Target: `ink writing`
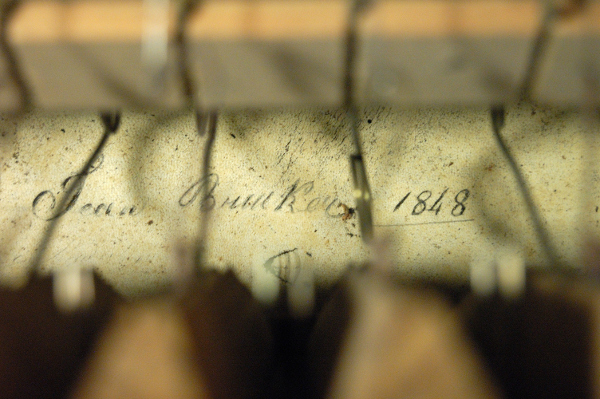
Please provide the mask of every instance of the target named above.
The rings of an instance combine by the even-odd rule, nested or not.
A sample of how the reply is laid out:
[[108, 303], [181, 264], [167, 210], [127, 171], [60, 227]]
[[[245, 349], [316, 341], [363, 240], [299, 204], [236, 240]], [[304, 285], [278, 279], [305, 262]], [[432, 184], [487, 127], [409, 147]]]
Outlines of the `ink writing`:
[[263, 266], [268, 272], [276, 277], [284, 283], [291, 283], [293, 284], [299, 275], [301, 270], [301, 262], [300, 257], [297, 252], [297, 248], [286, 250], [278, 254], [267, 259]]
[[[32, 211], [35, 216], [41, 219], [48, 221], [58, 218], [70, 211], [77, 208], [78, 201], [83, 190], [88, 176], [101, 168], [104, 160], [103, 153], [98, 158], [88, 171], [81, 174], [70, 175], [60, 184], [60, 188], [55, 193], [50, 190], [43, 191], [36, 195], [32, 203]], [[97, 204], [87, 203], [77, 209], [81, 215], [109, 216], [132, 216], [138, 213], [138, 208], [135, 206], [117, 206], [112, 202], [108, 204], [103, 203]], [[67, 201], [63, 209], [56, 209], [58, 201], [57, 199], [61, 193], [65, 193], [71, 188], [69, 184], [74, 184], [78, 176], [82, 176], [77, 187], [74, 188], [71, 197]]]
[[453, 201], [448, 199], [449, 188], [446, 188], [440, 192], [435, 193], [430, 190], [425, 190], [415, 195], [410, 191], [402, 197], [394, 207], [393, 212], [405, 209], [413, 216], [423, 215], [427, 211], [436, 216], [446, 212], [455, 217], [462, 216], [467, 209], [467, 201], [471, 192], [467, 189], [463, 189], [457, 192], [454, 196]]
[[282, 191], [247, 192], [240, 195], [220, 196], [217, 193], [220, 182], [218, 175], [212, 173], [194, 182], [189, 188], [187, 188], [179, 199], [179, 205], [183, 208], [199, 202], [202, 211], [214, 209], [237, 210], [244, 210], [251, 211], [256, 210], [297, 213], [306, 212], [310, 213], [318, 211], [325, 212], [328, 216], [337, 218], [343, 215], [336, 209], [341, 202], [337, 196], [324, 194], [320, 195], [315, 192], [315, 181], [302, 182], [298, 180]]

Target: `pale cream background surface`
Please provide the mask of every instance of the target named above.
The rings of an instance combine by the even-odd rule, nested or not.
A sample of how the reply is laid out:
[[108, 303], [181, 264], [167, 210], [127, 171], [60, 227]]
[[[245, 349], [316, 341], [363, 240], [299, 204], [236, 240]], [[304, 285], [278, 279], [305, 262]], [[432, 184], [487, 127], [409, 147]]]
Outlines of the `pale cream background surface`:
[[[207, 261], [218, 268], [232, 268], [249, 284], [257, 269], [294, 281], [300, 270], [312, 270], [321, 284], [334, 282], [350, 263], [366, 261], [372, 255], [361, 239], [356, 216], [343, 221], [341, 203], [353, 207], [349, 159], [353, 144], [342, 112], [317, 109], [224, 112], [220, 114], [211, 172], [213, 210]], [[546, 264], [516, 183], [494, 140], [487, 109], [403, 109], [371, 107], [361, 111], [361, 134], [374, 202], [375, 236], [389, 238], [398, 271], [414, 276], [465, 282], [471, 261], [490, 261], [498, 249], [513, 248], [531, 264]], [[191, 201], [200, 177], [200, 159], [205, 140], [197, 135], [192, 113], [123, 112], [121, 127], [103, 151], [102, 162], [87, 178], [75, 205], [60, 218], [60, 224], [43, 261], [43, 270], [77, 265], [96, 268], [121, 292], [133, 295], [157, 290], [167, 286], [175, 271], [176, 247], [193, 242], [198, 231], [201, 195]], [[13, 285], [21, 281], [47, 225], [52, 195], [44, 193], [34, 208], [34, 199], [47, 190], [59, 201], [64, 180], [78, 172], [102, 135], [102, 127], [97, 114], [29, 114], [19, 118], [5, 116], [0, 119], [0, 280]], [[571, 111], [540, 109], [527, 105], [509, 107], [504, 134], [530, 186], [552, 240], [563, 261], [578, 267], [582, 240], [587, 229], [598, 230], [598, 173], [586, 166], [587, 154], [598, 153], [584, 135], [589, 128], [579, 114]], [[427, 189], [432, 192], [423, 213], [416, 197]], [[438, 213], [433, 205], [445, 190]], [[395, 212], [395, 206], [410, 193]]]

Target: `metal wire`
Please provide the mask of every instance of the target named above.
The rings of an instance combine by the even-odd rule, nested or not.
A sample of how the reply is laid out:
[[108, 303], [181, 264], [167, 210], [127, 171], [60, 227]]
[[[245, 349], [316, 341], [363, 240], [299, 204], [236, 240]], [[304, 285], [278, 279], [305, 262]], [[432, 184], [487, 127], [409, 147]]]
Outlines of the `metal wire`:
[[[552, 269], [561, 269], [556, 249], [552, 245], [549, 235], [542, 223], [538, 208], [533, 200], [524, 177], [518, 165], [501, 135], [505, 120], [505, 108], [501, 106], [496, 106], [491, 108], [491, 117], [494, 136], [497, 144], [506, 159], [517, 182], [519, 190], [525, 201], [528, 212], [532, 220], [536, 234]], [[545, 8], [543, 17], [537, 34], [535, 38], [519, 94], [520, 101], [531, 101], [532, 91], [537, 81], [541, 61], [548, 45], [552, 24], [559, 13], [553, 2], [546, 0], [541, 0]]]
[[542, 21], [538, 32], [535, 38], [527, 67], [520, 91], [520, 98], [523, 100], [531, 100], [532, 91], [537, 80], [540, 64], [547, 47], [550, 36], [551, 26], [559, 12], [551, 1], [543, 1], [545, 9]]
[[365, 9], [366, 3], [364, 0], [355, 0], [352, 3], [345, 35], [345, 44], [344, 85], [344, 101], [343, 105], [347, 113], [349, 120], [357, 154], [362, 154], [361, 142], [359, 132], [359, 124], [358, 113], [354, 98], [355, 92], [355, 79], [354, 79], [356, 63], [357, 43], [357, 22], [361, 11]]
[[556, 251], [552, 244], [547, 231], [543, 226], [538, 209], [532, 198], [524, 177], [509, 149], [501, 135], [501, 130], [503, 129], [505, 120], [505, 111], [504, 107], [493, 107], [491, 110], [491, 117], [494, 135], [497, 144], [506, 159], [517, 182], [518, 187], [525, 201], [527, 209], [534, 225], [534, 229], [542, 246], [544, 252], [550, 263], [551, 268], [558, 269], [560, 265]]
[[364, 9], [367, 3], [365, 0], [354, 0], [351, 6], [345, 38], [345, 47], [346, 51], [345, 55], [344, 86], [344, 101], [343, 105], [349, 121], [355, 147], [356, 153], [350, 156], [350, 162], [351, 170], [353, 181], [355, 198], [362, 238], [367, 243], [371, 241], [373, 228], [371, 202], [372, 198], [362, 153], [362, 147], [359, 130], [359, 124], [358, 111], [354, 101], [355, 89], [355, 79], [354, 79], [356, 63], [357, 43], [357, 24], [359, 15]]
[[208, 128], [209, 113], [201, 110], [196, 100], [196, 94], [199, 90], [197, 82], [195, 82], [190, 73], [188, 47], [186, 32], [187, 24], [192, 13], [202, 4], [202, 0], [185, 0], [179, 11], [176, 26], [175, 37], [175, 41], [178, 52], [178, 63], [179, 73], [184, 95], [189, 107], [195, 110], [197, 131], [200, 136], [204, 136]]
[[[216, 134], [218, 115], [219, 114], [215, 111], [208, 113], [207, 130], [207, 137], [204, 149], [202, 166], [201, 169], [201, 176], [206, 179], [209, 174], [211, 165], [213, 147]], [[210, 206], [205, 209], [202, 208], [202, 201], [200, 201], [201, 204], [199, 208], [200, 212], [200, 229], [196, 249], [196, 264], [197, 272], [201, 271], [203, 267], [204, 258], [210, 222], [210, 216], [212, 209]], [[207, 198], [210, 194], [210, 184], [203, 184], [203, 198]]]
[[[192, 14], [203, 2], [200, 0], [185, 0], [179, 12], [176, 26], [175, 39], [178, 51], [178, 63], [179, 73], [184, 95], [190, 108], [195, 110], [195, 119], [197, 131], [201, 137], [207, 134], [200, 173], [202, 178], [207, 177], [211, 168], [212, 151], [217, 127], [218, 113], [215, 111], [208, 112], [201, 109], [196, 100], [196, 94], [198, 91], [198, 86], [192, 77], [190, 72], [189, 63], [188, 46], [186, 34], [186, 29], [189, 19]], [[196, 245], [196, 254], [195, 261], [198, 274], [203, 267], [207, 239], [210, 221], [210, 215], [212, 208], [203, 209], [201, 201], [200, 210], [200, 228]], [[210, 193], [209, 185], [205, 183], [203, 191], [203, 198], [207, 198]]]
[[[120, 113], [113, 114], [107, 113], [101, 113], [101, 119], [104, 125], [104, 132], [100, 141], [78, 174], [74, 178], [70, 186], [66, 188], [63, 196], [55, 210], [59, 215], [61, 211], [72, 200], [72, 196], [75, 191], [89, 174], [92, 167], [102, 152], [110, 136], [117, 131], [120, 124]], [[50, 220], [50, 223], [38, 246], [37, 251], [28, 268], [28, 273], [30, 274], [39, 269], [41, 262], [49, 244], [53, 238], [53, 234], [59, 223], [60, 217], [55, 217]]]
[[22, 73], [15, 53], [11, 46], [8, 35], [8, 25], [11, 18], [14, 14], [21, 2], [20, 0], [7, 0], [1, 2], [0, 17], [0, 49], [7, 66], [7, 71], [10, 78], [16, 86], [20, 97], [20, 105], [19, 110], [22, 111], [30, 109], [32, 105], [32, 98], [31, 91], [28, 86]]

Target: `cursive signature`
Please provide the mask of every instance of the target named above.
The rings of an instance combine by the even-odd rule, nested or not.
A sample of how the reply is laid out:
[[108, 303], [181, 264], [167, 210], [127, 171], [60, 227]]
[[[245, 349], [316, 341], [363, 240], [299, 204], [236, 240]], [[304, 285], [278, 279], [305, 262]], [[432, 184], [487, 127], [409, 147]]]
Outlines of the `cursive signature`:
[[232, 196], [219, 196], [217, 192], [220, 182], [218, 174], [212, 173], [194, 182], [184, 193], [179, 200], [180, 207], [187, 207], [198, 201], [203, 211], [214, 209], [244, 210], [249, 211], [258, 210], [278, 212], [285, 211], [292, 213], [324, 211], [328, 216], [338, 218], [344, 215], [336, 209], [341, 202], [336, 195], [319, 195], [315, 193], [315, 181], [308, 181], [303, 183], [298, 179], [289, 187], [279, 192], [275, 191], [259, 192], [248, 192]]
[[[71, 210], [75, 209], [86, 182], [87, 177], [101, 168], [104, 161], [104, 157], [101, 153], [98, 158], [87, 171], [71, 175], [64, 179], [56, 193], [50, 190], [45, 190], [36, 195], [32, 203], [32, 211], [35, 216], [41, 219], [48, 221], [59, 218]], [[127, 215], [132, 216], [138, 213], [138, 208], [134, 206], [117, 207], [113, 203], [107, 204], [103, 203], [95, 205], [88, 203], [79, 208], [79, 213], [83, 215], [110, 216], [123, 216]], [[66, 202], [65, 206], [61, 209], [56, 209], [57, 203], [57, 197], [62, 193], [66, 193], [77, 180], [80, 175], [82, 177], [77, 187], [74, 188], [71, 197]]]

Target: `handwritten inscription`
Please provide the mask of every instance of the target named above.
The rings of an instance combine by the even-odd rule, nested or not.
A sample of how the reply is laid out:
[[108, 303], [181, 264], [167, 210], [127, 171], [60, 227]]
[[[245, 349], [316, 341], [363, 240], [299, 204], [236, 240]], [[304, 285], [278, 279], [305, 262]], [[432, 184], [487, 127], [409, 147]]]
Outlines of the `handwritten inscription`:
[[[277, 212], [302, 213], [324, 212], [330, 218], [347, 218], [347, 213], [338, 211], [340, 206], [344, 206], [337, 196], [332, 194], [316, 194], [314, 180], [303, 182], [299, 179], [285, 189], [279, 191], [247, 192], [242, 195], [227, 196], [218, 194], [220, 182], [219, 176], [214, 172], [195, 181], [183, 192], [178, 201], [179, 206], [185, 208], [198, 202], [202, 212], [214, 209], [251, 211], [258, 210]], [[135, 206], [117, 206], [114, 202], [96, 204], [88, 203], [76, 207], [88, 176], [101, 168], [105, 158], [101, 154], [89, 171], [82, 174], [73, 174], [64, 179], [56, 192], [45, 190], [36, 195], [32, 203], [32, 212], [38, 218], [49, 221], [62, 216], [75, 208], [83, 216], [134, 216], [141, 211]], [[392, 212], [404, 210], [412, 216], [419, 216], [427, 213], [436, 216], [447, 213], [456, 218], [465, 214], [470, 193], [469, 188], [452, 193], [448, 187], [437, 193], [427, 189], [416, 194], [410, 191], [401, 197], [394, 207]], [[76, 181], [79, 176], [83, 177], [62, 209], [56, 209], [60, 194], [67, 192]]]
[[324, 211], [329, 217], [338, 218], [344, 216], [336, 209], [341, 202], [336, 195], [316, 195], [313, 191], [315, 187], [315, 181], [302, 182], [298, 180], [281, 192], [272, 191], [259, 193], [245, 193], [241, 195], [219, 197], [216, 192], [219, 185], [219, 178], [217, 174], [212, 173], [195, 182], [184, 192], [179, 201], [180, 207], [187, 207], [198, 201], [203, 212], [211, 209], [266, 210], [277, 212], [284, 211], [294, 213]]
[[[104, 157], [102, 153], [88, 171], [81, 174], [76, 174], [69, 176], [61, 183], [60, 188], [56, 193], [50, 190], [43, 191], [36, 195], [32, 203], [32, 211], [35, 216], [41, 219], [48, 221], [58, 218], [70, 211], [75, 209], [86, 182], [87, 177], [101, 168], [104, 161]], [[138, 213], [137, 206], [129, 206], [119, 207], [112, 203], [107, 204], [103, 203], [97, 204], [87, 203], [79, 208], [79, 214], [84, 215], [109, 216], [132, 216]], [[65, 193], [71, 188], [70, 185], [75, 183], [78, 176], [82, 176], [78, 186], [74, 188], [71, 198], [67, 200], [66, 204], [63, 209], [55, 209], [57, 205], [57, 198], [61, 192]]]
[[450, 188], [445, 188], [439, 195], [435, 196], [431, 190], [425, 190], [417, 194], [413, 194], [411, 199], [412, 191], [405, 194], [394, 207], [393, 212], [406, 208], [412, 216], [418, 216], [423, 214], [427, 211], [436, 216], [442, 212], [442, 208], [447, 209], [449, 214], [455, 217], [463, 216], [467, 208], [466, 204], [471, 192], [467, 189], [462, 189], [455, 194], [453, 202], [446, 201], [446, 196]]

